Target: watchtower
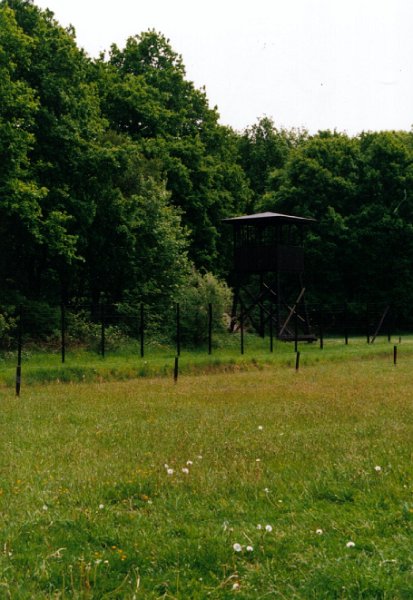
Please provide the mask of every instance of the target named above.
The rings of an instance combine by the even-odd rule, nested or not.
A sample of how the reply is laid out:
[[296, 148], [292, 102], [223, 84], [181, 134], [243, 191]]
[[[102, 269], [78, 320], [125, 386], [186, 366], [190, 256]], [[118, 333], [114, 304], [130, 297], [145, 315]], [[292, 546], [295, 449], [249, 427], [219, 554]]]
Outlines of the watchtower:
[[[286, 340], [295, 338], [289, 322], [295, 314], [300, 327], [300, 339], [311, 341], [316, 339], [311, 332], [304, 297], [305, 290], [303, 286], [304, 256], [303, 242], [304, 234], [304, 227], [315, 220], [312, 219], [272, 212], [265, 212], [232, 218], [224, 219], [223, 222], [231, 225], [233, 229], [233, 268], [234, 300], [231, 318], [232, 330], [236, 327], [237, 322], [249, 318], [261, 335], [264, 335], [266, 322], [274, 325], [277, 337]], [[299, 284], [298, 295], [292, 296]], [[259, 322], [257, 326], [257, 311]]]

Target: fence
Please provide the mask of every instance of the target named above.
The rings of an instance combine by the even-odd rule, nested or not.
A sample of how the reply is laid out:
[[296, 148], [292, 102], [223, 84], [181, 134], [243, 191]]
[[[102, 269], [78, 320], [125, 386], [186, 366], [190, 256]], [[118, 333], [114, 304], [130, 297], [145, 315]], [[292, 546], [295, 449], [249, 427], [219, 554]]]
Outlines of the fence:
[[[134, 351], [143, 358], [150, 347], [146, 340], [161, 334], [154, 324], [154, 318], [149, 308], [142, 303], [133, 311], [124, 312], [114, 305], [101, 303], [97, 308], [86, 305], [71, 306], [61, 305], [43, 311], [36, 307], [33, 311], [30, 306], [20, 307], [11, 318], [7, 341], [9, 350], [17, 351], [16, 394], [20, 393], [21, 381], [22, 351], [25, 344], [31, 345], [36, 342], [44, 349], [52, 345], [54, 352], [58, 346], [61, 356], [61, 362], [65, 364], [68, 348], [81, 344], [97, 352], [103, 357], [114, 348], [133, 342]], [[268, 337], [268, 350], [273, 353], [275, 342], [280, 339], [279, 332], [285, 329], [286, 317], [288, 313], [288, 336], [283, 338], [294, 344], [294, 351], [298, 353], [298, 344], [301, 339], [300, 332], [304, 320], [313, 333], [306, 341], [312, 341], [322, 349], [329, 338], [342, 338], [344, 344], [348, 344], [351, 337], [365, 337], [366, 343], [373, 344], [378, 335], [385, 335], [390, 343], [392, 336], [400, 335], [404, 325], [409, 322], [410, 309], [408, 305], [389, 306], [376, 304], [347, 304], [333, 306], [307, 305], [305, 319], [298, 308], [282, 315], [278, 325], [271, 311], [260, 333], [261, 337]], [[222, 316], [214, 314], [214, 306], [210, 303], [199, 308], [200, 319], [194, 318], [188, 323], [183, 306], [175, 303], [163, 317], [164, 328], [167, 321], [166, 330], [162, 334], [175, 353], [176, 357], [180, 356], [182, 347], [189, 346], [192, 350], [194, 336], [188, 335], [188, 329], [195, 325], [203, 335], [197, 335], [209, 356], [213, 353], [215, 335], [223, 335]], [[242, 312], [231, 335], [227, 330], [226, 336], [238, 337], [240, 355], [246, 351], [245, 334], [257, 334], [249, 320], [244, 320]], [[300, 361], [299, 352], [295, 362], [297, 370]], [[221, 321], [221, 334], [216, 325]], [[175, 378], [177, 378], [177, 361], [175, 367]]]

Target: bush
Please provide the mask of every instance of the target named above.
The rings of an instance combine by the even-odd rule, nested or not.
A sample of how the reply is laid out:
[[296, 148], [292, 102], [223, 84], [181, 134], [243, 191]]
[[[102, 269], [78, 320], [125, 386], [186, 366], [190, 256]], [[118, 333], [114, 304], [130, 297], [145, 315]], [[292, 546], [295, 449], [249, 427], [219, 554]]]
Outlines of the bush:
[[180, 304], [180, 320], [181, 338], [182, 342], [196, 346], [208, 340], [209, 303], [212, 305], [212, 330], [214, 333], [223, 332], [226, 328], [226, 320], [225, 315], [229, 312], [231, 304], [232, 294], [226, 283], [219, 280], [211, 273], [201, 274], [197, 271], [193, 269], [186, 285], [181, 288], [179, 295], [177, 299]]

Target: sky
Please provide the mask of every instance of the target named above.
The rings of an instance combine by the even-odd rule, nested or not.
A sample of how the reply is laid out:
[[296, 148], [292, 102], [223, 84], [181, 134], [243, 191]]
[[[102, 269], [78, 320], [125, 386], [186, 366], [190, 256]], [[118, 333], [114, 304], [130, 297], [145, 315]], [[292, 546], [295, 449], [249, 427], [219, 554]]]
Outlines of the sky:
[[174, 51], [182, 55], [188, 79], [198, 88], [204, 87], [211, 107], [217, 106], [221, 123], [240, 131], [255, 124], [262, 116], [270, 117], [278, 128], [305, 128], [311, 133], [326, 129], [335, 129], [355, 136], [362, 131], [397, 130], [411, 130], [413, 123], [413, 0], [115, 0], [33, 0], [38, 7], [51, 9], [60, 25], [75, 27], [78, 45], [94, 58], [115, 43], [122, 48], [127, 38], [153, 28], [168, 38]]

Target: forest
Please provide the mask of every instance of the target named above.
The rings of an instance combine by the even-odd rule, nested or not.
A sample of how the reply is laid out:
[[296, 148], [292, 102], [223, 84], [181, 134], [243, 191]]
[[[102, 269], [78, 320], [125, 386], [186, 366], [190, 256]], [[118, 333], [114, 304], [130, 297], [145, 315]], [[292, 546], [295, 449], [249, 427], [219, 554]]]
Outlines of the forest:
[[363, 132], [354, 137], [334, 130], [310, 134], [302, 129], [279, 129], [271, 118], [261, 117], [241, 133], [219, 123], [219, 108], [209, 106], [207, 92], [187, 80], [184, 63], [163, 34], [151, 29], [128, 39], [123, 49], [114, 45], [95, 60], [77, 46], [74, 29], [61, 27], [51, 11], [44, 11], [28, 0], [0, 0], [0, 337], [7, 335], [18, 306], [36, 307], [40, 315], [61, 303], [90, 305], [93, 317], [103, 299], [127, 315], [142, 304], [150, 308], [154, 327], [179, 298], [227, 302], [229, 297], [232, 237], [222, 223], [223, 218], [269, 210], [316, 219], [306, 236], [306, 284], [311, 302], [326, 304], [379, 302], [402, 305], [408, 321], [413, 297], [413, 131]]

